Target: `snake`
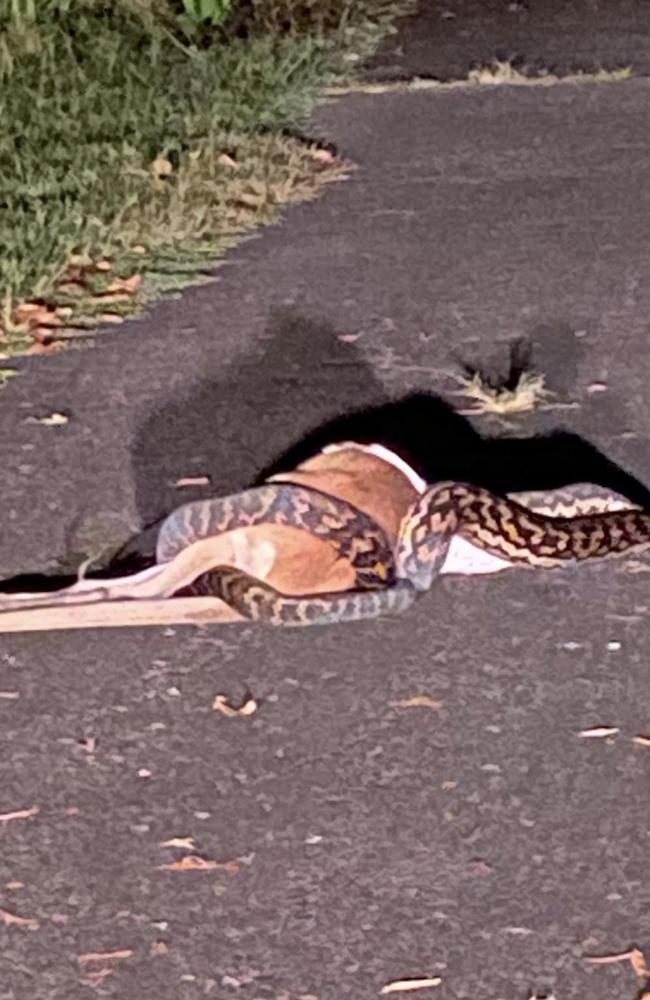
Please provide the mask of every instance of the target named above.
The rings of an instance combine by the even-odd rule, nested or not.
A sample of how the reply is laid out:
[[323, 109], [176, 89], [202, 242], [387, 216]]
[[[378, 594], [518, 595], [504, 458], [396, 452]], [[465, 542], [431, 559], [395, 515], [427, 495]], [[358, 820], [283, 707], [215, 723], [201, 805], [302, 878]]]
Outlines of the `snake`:
[[[263, 524], [282, 524], [327, 540], [355, 571], [355, 587], [348, 591], [298, 596], [285, 595], [263, 581], [230, 566], [215, 566], [178, 591], [177, 596], [217, 596], [247, 620], [285, 627], [334, 624], [400, 613], [410, 607], [420, 594], [430, 589], [445, 560], [452, 538], [457, 534], [483, 551], [521, 565], [547, 568], [640, 552], [650, 547], [650, 511], [634, 507], [602, 511], [613, 498], [620, 503], [621, 497], [603, 489], [599, 505], [598, 489], [578, 486], [549, 494], [564, 513], [555, 516], [545, 512], [537, 494], [530, 494], [531, 507], [525, 504], [528, 494], [502, 496], [470, 483], [449, 481], [431, 484], [410, 507], [402, 521], [395, 547], [374, 519], [350, 503], [314, 489], [287, 483], [268, 483], [231, 496], [194, 501], [177, 508], [164, 520], [157, 539], [156, 560], [160, 563], [173, 559], [181, 550], [199, 540], [238, 528]], [[533, 509], [535, 496], [540, 510]]]

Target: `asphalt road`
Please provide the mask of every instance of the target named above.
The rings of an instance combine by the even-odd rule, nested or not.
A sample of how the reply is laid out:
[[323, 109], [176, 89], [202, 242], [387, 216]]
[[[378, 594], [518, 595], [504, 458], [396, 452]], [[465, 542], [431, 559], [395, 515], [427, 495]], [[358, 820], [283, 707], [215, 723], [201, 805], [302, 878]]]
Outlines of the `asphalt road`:
[[477, 0], [423, 0], [418, 15], [404, 20], [397, 35], [388, 38], [368, 67], [368, 75], [375, 79], [399, 79], [417, 76], [448, 80], [464, 78], [473, 67], [492, 64], [497, 60], [511, 63], [528, 76], [551, 72], [560, 74], [629, 68], [634, 74], [647, 74], [650, 69], [650, 19], [644, 0]]
[[[551, 574], [513, 571], [494, 579], [444, 580], [404, 618], [294, 634], [232, 626], [218, 631], [144, 630], [3, 637], [0, 658], [0, 812], [39, 811], [1, 821], [2, 1000], [61, 1000], [92, 995], [120, 998], [283, 1000], [371, 1000], [390, 981], [427, 975], [442, 980], [422, 997], [522, 1000], [553, 991], [558, 1000], [633, 1000], [638, 987], [628, 963], [590, 967], [584, 956], [620, 952], [637, 942], [650, 956], [649, 805], [650, 750], [632, 737], [650, 734], [647, 575], [622, 562]], [[594, 455], [569, 439], [520, 440], [558, 427], [580, 435], [641, 482], [649, 483], [650, 174], [647, 81], [349, 97], [322, 109], [314, 126], [360, 166], [351, 178], [233, 253], [218, 282], [161, 305], [147, 320], [97, 338], [95, 348], [28, 362], [0, 395], [3, 528], [0, 544], [2, 576], [70, 567], [100, 543], [117, 542], [200, 490], [178, 492], [176, 478], [208, 473], [214, 493], [240, 489], [315, 426], [357, 407], [450, 388], [445, 372], [466, 361], [505, 370], [513, 343], [525, 337], [561, 408], [472, 424], [482, 434], [514, 437], [516, 444], [481, 445], [468, 425], [436, 421], [436, 400], [416, 406], [411, 426], [433, 475], [477, 463], [477, 478], [510, 481], [581, 477]], [[161, 842], [190, 836], [207, 862], [238, 861], [239, 869], [161, 870], [188, 852]], [[216, 693], [242, 698], [248, 688], [260, 703], [253, 716], [228, 718], [211, 708]], [[581, 729], [618, 727], [612, 738], [579, 738]], [[31, 420], [55, 412], [70, 416], [62, 427]], [[426, 693], [439, 707], [394, 705]], [[5, 926], [8, 912], [35, 923]], [[117, 951], [105, 960], [78, 956]]]

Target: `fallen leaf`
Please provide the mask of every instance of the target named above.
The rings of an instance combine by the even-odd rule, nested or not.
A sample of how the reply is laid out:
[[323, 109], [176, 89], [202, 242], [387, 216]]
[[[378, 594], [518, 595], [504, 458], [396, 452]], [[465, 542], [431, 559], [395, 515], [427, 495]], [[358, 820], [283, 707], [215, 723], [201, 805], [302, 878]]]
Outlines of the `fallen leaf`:
[[443, 703], [433, 699], [426, 695], [419, 695], [406, 699], [388, 702], [390, 707], [398, 707], [402, 708], [417, 707], [425, 707], [437, 710], [443, 708]]
[[13, 315], [15, 322], [20, 323], [34, 315], [40, 313], [43, 308], [43, 304], [29, 301], [18, 303], [13, 311]]
[[0, 815], [0, 823], [6, 823], [18, 819], [22, 819], [29, 818], [35, 815], [40, 811], [40, 807], [34, 805], [34, 806], [27, 808], [4, 813]]
[[0, 919], [5, 926], [16, 926], [31, 930], [38, 930], [39, 926], [38, 920], [31, 918], [26, 918], [13, 914], [6, 910], [0, 908]]
[[398, 980], [387, 983], [381, 990], [381, 995], [386, 995], [399, 992], [404, 992], [420, 990], [440, 985], [442, 981], [440, 977], [429, 977], [427, 978], [422, 978]]
[[320, 147], [313, 147], [311, 151], [311, 155], [313, 159], [321, 163], [329, 165], [336, 163], [336, 157], [330, 150]]
[[641, 949], [635, 947], [630, 950], [630, 963], [635, 974], [639, 979], [644, 980], [650, 976], [650, 970], [646, 961], [645, 955]]
[[490, 874], [493, 870], [492, 866], [487, 863], [483, 858], [476, 858], [471, 861], [468, 867], [468, 875], [472, 877], [478, 877]]
[[0, 699], [9, 700], [17, 700], [20, 696], [19, 692], [11, 691], [0, 691]]
[[210, 481], [209, 476], [203, 475], [202, 476], [190, 477], [184, 477], [177, 480], [174, 484], [175, 487], [182, 487], [204, 485], [209, 485]]
[[106, 967], [101, 969], [89, 972], [87, 974], [81, 981], [84, 985], [97, 986], [106, 978], [114, 974], [114, 970], [110, 967]]
[[169, 949], [168, 945], [163, 941], [153, 941], [150, 948], [150, 955], [155, 956], [163, 955], [168, 953]]
[[250, 694], [246, 696], [244, 702], [237, 708], [230, 703], [226, 695], [219, 694], [215, 696], [212, 706], [213, 710], [219, 711], [228, 717], [232, 717], [239, 716], [246, 717], [255, 713], [258, 707], [257, 702]]
[[132, 949], [118, 949], [108, 952], [95, 952], [83, 953], [77, 957], [78, 964], [82, 966], [94, 963], [115, 960], [122, 960], [130, 957], [134, 954]]
[[124, 322], [124, 317], [116, 313], [103, 313], [98, 316], [99, 321], [103, 323], [109, 324], [118, 325]]
[[135, 274], [126, 279], [120, 278], [116, 279], [107, 287], [106, 292], [108, 293], [119, 292], [124, 292], [128, 294], [134, 294], [140, 286], [142, 279], [141, 274]]
[[614, 727], [600, 726], [584, 729], [578, 732], [578, 736], [581, 738], [606, 738], [616, 736], [620, 731], [619, 727]]
[[20, 889], [24, 887], [24, 883], [20, 881], [16, 880], [10, 880], [5, 884], [5, 888], [11, 890], [16, 890]]
[[37, 423], [46, 426], [63, 426], [69, 422], [69, 418], [63, 413], [55, 412], [47, 416], [39, 418], [33, 417], [27, 418], [29, 423]]
[[607, 391], [608, 387], [606, 383], [597, 381], [590, 384], [587, 388], [587, 392], [592, 394]]
[[160, 843], [160, 847], [173, 847], [192, 851], [195, 850], [195, 845], [194, 838], [190, 837], [181, 838], [175, 837]]
[[640, 746], [646, 747], [650, 747], [650, 736], [644, 735], [639, 734], [632, 737], [633, 742]]
[[176, 861], [167, 863], [157, 866], [159, 870], [182, 871], [207, 871], [221, 869], [225, 870], [234, 875], [240, 871], [240, 867], [237, 862], [231, 861], [222, 863], [209, 859], [205, 859], [197, 855], [188, 855]]
[[239, 165], [235, 159], [226, 153], [221, 153], [217, 158], [217, 162], [224, 166], [227, 166], [233, 169], [238, 169]]
[[605, 965], [618, 963], [628, 961], [638, 979], [643, 980], [647, 979], [650, 973], [644, 954], [638, 947], [634, 947], [624, 952], [611, 954], [600, 956], [585, 956], [584, 960], [592, 965]]
[[168, 159], [162, 156], [158, 156], [151, 164], [151, 170], [154, 175], [159, 178], [164, 178], [170, 176], [173, 172], [173, 165]]
[[95, 271], [106, 272], [112, 270], [112, 264], [109, 260], [103, 259], [98, 261], [94, 265]]

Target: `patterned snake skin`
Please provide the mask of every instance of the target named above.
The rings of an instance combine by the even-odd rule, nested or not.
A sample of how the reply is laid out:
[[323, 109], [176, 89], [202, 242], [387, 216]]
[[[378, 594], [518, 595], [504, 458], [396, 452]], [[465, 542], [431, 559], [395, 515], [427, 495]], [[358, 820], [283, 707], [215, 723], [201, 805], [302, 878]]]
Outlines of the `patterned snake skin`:
[[477, 549], [512, 563], [548, 568], [574, 562], [640, 552], [650, 547], [650, 513], [635, 507], [611, 491], [584, 483], [558, 490], [501, 497], [473, 485], [450, 482], [430, 486], [412, 506], [403, 521], [396, 551], [375, 521], [346, 502], [311, 489], [288, 484], [269, 484], [229, 497], [193, 502], [176, 509], [163, 523], [157, 545], [157, 562], [166, 562], [195, 541], [242, 527], [268, 523], [287, 525], [328, 540], [356, 571], [354, 591], [295, 597], [282, 594], [266, 583], [232, 567], [216, 567], [200, 576], [177, 594], [218, 596], [247, 619], [282, 626], [299, 626], [353, 621], [404, 611], [422, 591], [428, 590], [445, 563], [454, 536], [464, 539]]

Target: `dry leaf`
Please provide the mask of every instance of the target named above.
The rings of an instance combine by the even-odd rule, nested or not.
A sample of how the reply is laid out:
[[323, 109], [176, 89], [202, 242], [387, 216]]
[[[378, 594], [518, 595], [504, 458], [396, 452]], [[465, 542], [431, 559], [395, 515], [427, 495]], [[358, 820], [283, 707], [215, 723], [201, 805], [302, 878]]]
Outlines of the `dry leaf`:
[[648, 967], [645, 956], [642, 950], [636, 947], [630, 950], [630, 963], [635, 974], [639, 979], [644, 980], [650, 976], [650, 970]]
[[190, 837], [181, 838], [175, 837], [160, 843], [160, 846], [169, 848], [173, 847], [192, 851], [195, 850], [195, 846], [194, 838]]
[[0, 824], [9, 822], [18, 819], [22, 819], [29, 818], [35, 815], [41, 810], [37, 805], [31, 807], [0, 814]]
[[111, 293], [119, 292], [120, 293], [134, 294], [140, 285], [142, 279], [140, 274], [135, 274], [126, 279], [118, 278], [109, 284], [104, 294], [100, 296], [103, 300]]
[[585, 956], [585, 961], [592, 965], [606, 965], [629, 961], [636, 976], [641, 980], [645, 980], [650, 974], [650, 970], [647, 964], [644, 953], [638, 947], [634, 947], [624, 952], [600, 956]]
[[155, 176], [162, 178], [170, 176], [173, 172], [173, 165], [168, 159], [162, 156], [158, 156], [151, 164], [151, 169]]
[[239, 165], [236, 160], [226, 153], [221, 153], [217, 158], [217, 162], [223, 166], [227, 166], [233, 169], [238, 169]]
[[82, 966], [98, 962], [102, 962], [112, 960], [120, 960], [128, 958], [133, 955], [133, 950], [129, 949], [118, 949], [108, 952], [96, 952], [84, 953], [78, 956], [78, 964]]
[[39, 418], [33, 417], [27, 418], [29, 423], [37, 423], [46, 426], [62, 426], [68, 423], [70, 419], [64, 414], [55, 412], [47, 416]]
[[152, 943], [150, 949], [150, 955], [155, 956], [164, 955], [168, 953], [169, 949], [168, 945], [163, 941], [156, 941]]
[[336, 163], [336, 156], [326, 149], [321, 147], [314, 147], [311, 151], [311, 155], [313, 159], [321, 163], [329, 165]]
[[443, 703], [433, 699], [426, 695], [419, 695], [406, 699], [388, 702], [390, 707], [398, 707], [402, 708], [417, 707], [425, 707], [437, 710], [443, 708]]
[[387, 983], [381, 990], [381, 995], [386, 995], [394, 993], [414, 991], [434, 987], [440, 985], [442, 981], [440, 977], [422, 978], [398, 980]]
[[184, 477], [177, 480], [173, 485], [178, 488], [183, 487], [205, 485], [209, 485], [210, 479], [207, 475], [201, 475], [203, 476], [189, 477]]
[[232, 705], [224, 694], [217, 694], [214, 699], [212, 709], [220, 712], [228, 717], [242, 716], [243, 717], [249, 716], [255, 713], [258, 707], [256, 700], [251, 695], [247, 695], [241, 706], [237, 708]]
[[124, 317], [116, 313], [101, 313], [98, 317], [99, 321], [106, 324], [118, 325], [124, 322]]
[[39, 926], [38, 920], [31, 918], [26, 918], [13, 914], [6, 910], [0, 908], [0, 919], [6, 927], [15, 926], [30, 930], [38, 930]]
[[220, 869], [226, 870], [231, 874], [238, 874], [240, 867], [237, 862], [232, 861], [220, 863], [210, 859], [205, 859], [197, 855], [187, 855], [179, 860], [159, 865], [157, 870], [184, 871], [208, 871]]
[[19, 692], [11, 691], [0, 691], [0, 699], [9, 700], [17, 700], [20, 696]]
[[592, 382], [587, 388], [587, 393], [597, 393], [607, 391], [608, 387], [606, 383], [600, 382]]
[[619, 727], [614, 727], [600, 726], [584, 729], [578, 732], [578, 736], [581, 738], [606, 738], [616, 736], [620, 731]]
[[110, 271], [112, 267], [112, 264], [109, 260], [104, 259], [97, 261], [94, 265], [95, 271], [106, 272]]
[[650, 747], [650, 736], [644, 735], [639, 734], [632, 737], [632, 741], [636, 744], [640, 746], [646, 747]]
[[81, 981], [84, 985], [97, 986], [106, 978], [114, 974], [114, 970], [110, 967], [106, 967], [101, 969], [89, 972], [87, 974]]

